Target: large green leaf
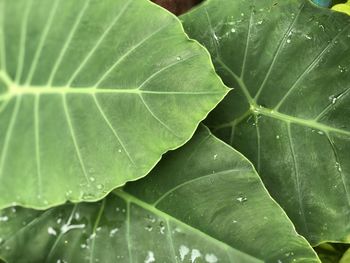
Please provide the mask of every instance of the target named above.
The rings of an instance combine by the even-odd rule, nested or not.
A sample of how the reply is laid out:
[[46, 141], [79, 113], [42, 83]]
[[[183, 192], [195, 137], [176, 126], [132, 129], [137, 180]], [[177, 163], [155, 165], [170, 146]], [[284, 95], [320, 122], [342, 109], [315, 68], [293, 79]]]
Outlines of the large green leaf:
[[119, 190], [101, 203], [90, 204], [68, 205], [42, 212], [25, 209], [5, 210], [1, 216], [3, 221], [0, 225], [0, 236], [3, 240], [0, 250], [0, 254], [10, 262], [19, 262], [22, 258], [26, 263], [29, 257], [33, 262], [55, 262], [59, 259], [63, 262], [80, 262], [84, 261], [97, 262], [153, 262], [151, 258], [158, 262], [257, 262], [243, 252], [268, 262], [319, 262], [316, 255], [306, 240], [297, 234], [292, 224], [282, 209], [271, 199], [252, 165], [245, 157], [211, 135], [207, 129], [201, 128], [191, 141], [182, 148], [166, 156], [149, 176], [142, 180], [128, 184], [123, 192]]
[[314, 244], [324, 241], [350, 241], [350, 95], [350, 20], [348, 16], [317, 7], [307, 0], [278, 1], [272, 0], [234, 0], [228, 1], [210, 0], [183, 18], [185, 27], [190, 36], [200, 41], [209, 49], [214, 61], [217, 71], [227, 85], [236, 88], [210, 117], [208, 123], [218, 136], [235, 147], [252, 160], [272, 196], [280, 203], [297, 227], [298, 231]]
[[0, 208], [15, 204], [38, 208], [43, 208], [69, 201], [93, 200], [100, 199], [116, 187], [146, 175], [166, 151], [179, 147], [190, 138], [198, 124], [223, 97], [227, 91], [213, 69], [208, 53], [199, 45], [186, 37], [179, 21], [172, 14], [145, 0], [136, 1], [128, 0], [74, 0], [70, 1], [58, 0], [0, 0]]

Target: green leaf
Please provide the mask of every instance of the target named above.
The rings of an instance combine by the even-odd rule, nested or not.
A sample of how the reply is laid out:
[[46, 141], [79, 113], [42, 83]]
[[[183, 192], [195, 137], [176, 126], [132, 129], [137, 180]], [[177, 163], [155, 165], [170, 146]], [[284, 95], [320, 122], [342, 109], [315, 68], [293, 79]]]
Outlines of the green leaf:
[[183, 144], [191, 137], [198, 124], [223, 97], [227, 91], [212, 67], [208, 53], [198, 44], [188, 39], [176, 17], [148, 1], [114, 0], [97, 1], [91, 0], [64, 1], [60, 0], [0, 0], [0, 207], [7, 207], [12, 204], [41, 209], [63, 203], [67, 200], [78, 202], [83, 200], [92, 201], [100, 199], [113, 189], [130, 181], [145, 176], [158, 161], [162, 154]]
[[346, 251], [349, 247], [349, 245], [338, 243], [324, 243], [314, 248], [318, 255], [322, 263], [329, 263], [340, 262], [340, 260], [343, 256]]
[[344, 13], [348, 15], [350, 15], [350, 1], [346, 2], [348, 3], [342, 4], [338, 4], [333, 6], [332, 9], [333, 10]]
[[101, 203], [68, 205], [42, 212], [25, 209], [18, 209], [14, 212], [9, 207], [1, 216], [7, 220], [0, 225], [0, 236], [3, 240], [0, 250], [0, 254], [10, 262], [18, 262], [19, 258], [32, 259], [36, 262], [55, 262], [59, 259], [70, 262], [81, 262], [85, 260], [92, 262], [143, 262], [151, 254], [157, 262], [258, 262], [244, 253], [249, 254], [259, 259], [269, 262], [319, 262], [316, 255], [306, 240], [297, 234], [292, 224], [282, 209], [271, 199], [251, 163], [239, 153], [210, 134], [208, 130], [202, 127], [189, 143], [180, 149], [167, 155], [148, 177], [142, 180], [128, 184], [123, 191], [119, 190], [114, 192], [115, 196], [110, 196]]
[[183, 17], [185, 29], [191, 37], [197, 39], [209, 49], [218, 73], [227, 85], [235, 88], [210, 116], [208, 123], [217, 135], [247, 156], [254, 164], [271, 194], [281, 204], [298, 229], [313, 245], [324, 241], [350, 242], [350, 110], [349, 106], [350, 100], [350, 63], [350, 17], [326, 9], [318, 8], [309, 1], [303, 0], [281, 1], [270, 0], [248, 1], [228, 1], [211, 0]]
[[340, 261], [340, 263], [346, 263], [350, 262], [350, 249], [348, 249], [344, 254]]

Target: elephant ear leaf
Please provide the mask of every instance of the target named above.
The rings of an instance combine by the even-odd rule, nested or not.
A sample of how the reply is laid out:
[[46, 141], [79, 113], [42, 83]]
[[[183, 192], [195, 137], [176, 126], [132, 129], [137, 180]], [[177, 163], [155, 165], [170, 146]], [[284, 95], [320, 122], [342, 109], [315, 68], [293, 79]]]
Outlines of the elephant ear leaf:
[[65, 1], [27, 0], [0, 0], [0, 207], [7, 207], [14, 204], [41, 209], [69, 201], [92, 201], [100, 199], [113, 189], [130, 181], [145, 176], [158, 161], [162, 154], [183, 144], [191, 137], [198, 124], [223, 97], [227, 90], [215, 73], [206, 50], [186, 36], [177, 18], [149, 1], [115, 0], [98, 1], [86, 0]]
[[[267, 262], [319, 262], [315, 253], [305, 239], [297, 234], [291, 222], [283, 211], [267, 192], [251, 163], [242, 155], [215, 137], [206, 128], [202, 127], [185, 146], [165, 156], [153, 171], [146, 178], [130, 183], [122, 190], [117, 190], [101, 202], [62, 206], [43, 212], [20, 208], [3, 210], [1, 216], [7, 220], [0, 225], [0, 236], [2, 240], [0, 247], [0, 256], [11, 262], [21, 262], [30, 259], [34, 262], [86, 262], [181, 262], [240, 262], [244, 263]], [[32, 243], [27, 243], [29, 236]]]
[[350, 242], [350, 87], [350, 17], [330, 10], [318, 7], [308, 0], [276, 1], [269, 0], [249, 1], [210, 0], [192, 12], [182, 17], [187, 33], [207, 47], [211, 54], [217, 71], [227, 85], [235, 88], [210, 116], [207, 123], [218, 137], [226, 141], [244, 154], [253, 162], [269, 191], [284, 209], [295, 224], [299, 233], [303, 234], [313, 245], [325, 241]]

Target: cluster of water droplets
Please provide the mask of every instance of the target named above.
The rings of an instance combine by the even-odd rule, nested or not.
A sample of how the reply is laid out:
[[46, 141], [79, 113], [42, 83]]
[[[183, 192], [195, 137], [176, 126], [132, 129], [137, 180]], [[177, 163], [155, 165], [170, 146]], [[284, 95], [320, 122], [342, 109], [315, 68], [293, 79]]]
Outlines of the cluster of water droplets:
[[166, 227], [164, 221], [160, 219], [156, 219], [156, 218], [150, 215], [147, 215], [145, 218], [146, 224], [144, 228], [146, 231], [150, 232], [154, 230], [155, 228], [160, 234], [164, 235], [166, 232]]
[[180, 245], [179, 249], [178, 250], [180, 257], [181, 262], [188, 262], [188, 259], [191, 263], [195, 263], [197, 259], [204, 258], [205, 262], [211, 263], [215, 263], [218, 262], [218, 259], [216, 255], [212, 253], [210, 253], [202, 254], [200, 250], [195, 248], [191, 249], [188, 247], [184, 245]]

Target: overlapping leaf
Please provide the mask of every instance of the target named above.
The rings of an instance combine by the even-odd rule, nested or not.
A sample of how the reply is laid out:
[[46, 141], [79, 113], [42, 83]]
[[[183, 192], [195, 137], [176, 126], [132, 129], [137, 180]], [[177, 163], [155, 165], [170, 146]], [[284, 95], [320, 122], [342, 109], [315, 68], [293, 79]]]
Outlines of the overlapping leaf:
[[1, 215], [0, 234], [1, 239], [0, 256], [11, 262], [53, 262], [128, 262], [260, 262], [259, 258], [266, 262], [320, 262], [307, 241], [296, 233], [292, 224], [283, 211], [269, 196], [250, 162], [244, 157], [229, 146], [218, 140], [205, 129], [201, 128], [191, 141], [182, 148], [166, 156], [149, 176], [144, 179], [128, 184], [124, 190], [117, 190], [102, 202], [91, 204], [68, 205], [41, 212], [27, 209], [11, 208], [4, 210]]
[[306, 236], [314, 244], [328, 240], [350, 242], [350, 106], [350, 18], [346, 15], [319, 8], [307, 0], [278, 1], [273, 0], [226, 0], [210, 0], [199, 8], [183, 17], [185, 28], [189, 35], [202, 43], [209, 49], [218, 73], [227, 85], [236, 88], [213, 113], [208, 123], [219, 137], [234, 146], [252, 160], [271, 194], [283, 207], [296, 225], [299, 232]]
[[0, 0], [0, 208], [15, 204], [38, 208], [43, 208], [63, 203], [67, 200], [75, 201], [100, 199], [117, 186], [144, 176], [157, 162], [162, 154], [170, 149], [177, 148], [190, 138], [199, 122], [220, 101], [227, 91], [215, 74], [206, 51], [196, 43], [186, 37], [178, 20], [167, 12], [147, 1], [115, 0], [98, 1], [92, 0], [75, 0], [71, 1], [57, 0]]

